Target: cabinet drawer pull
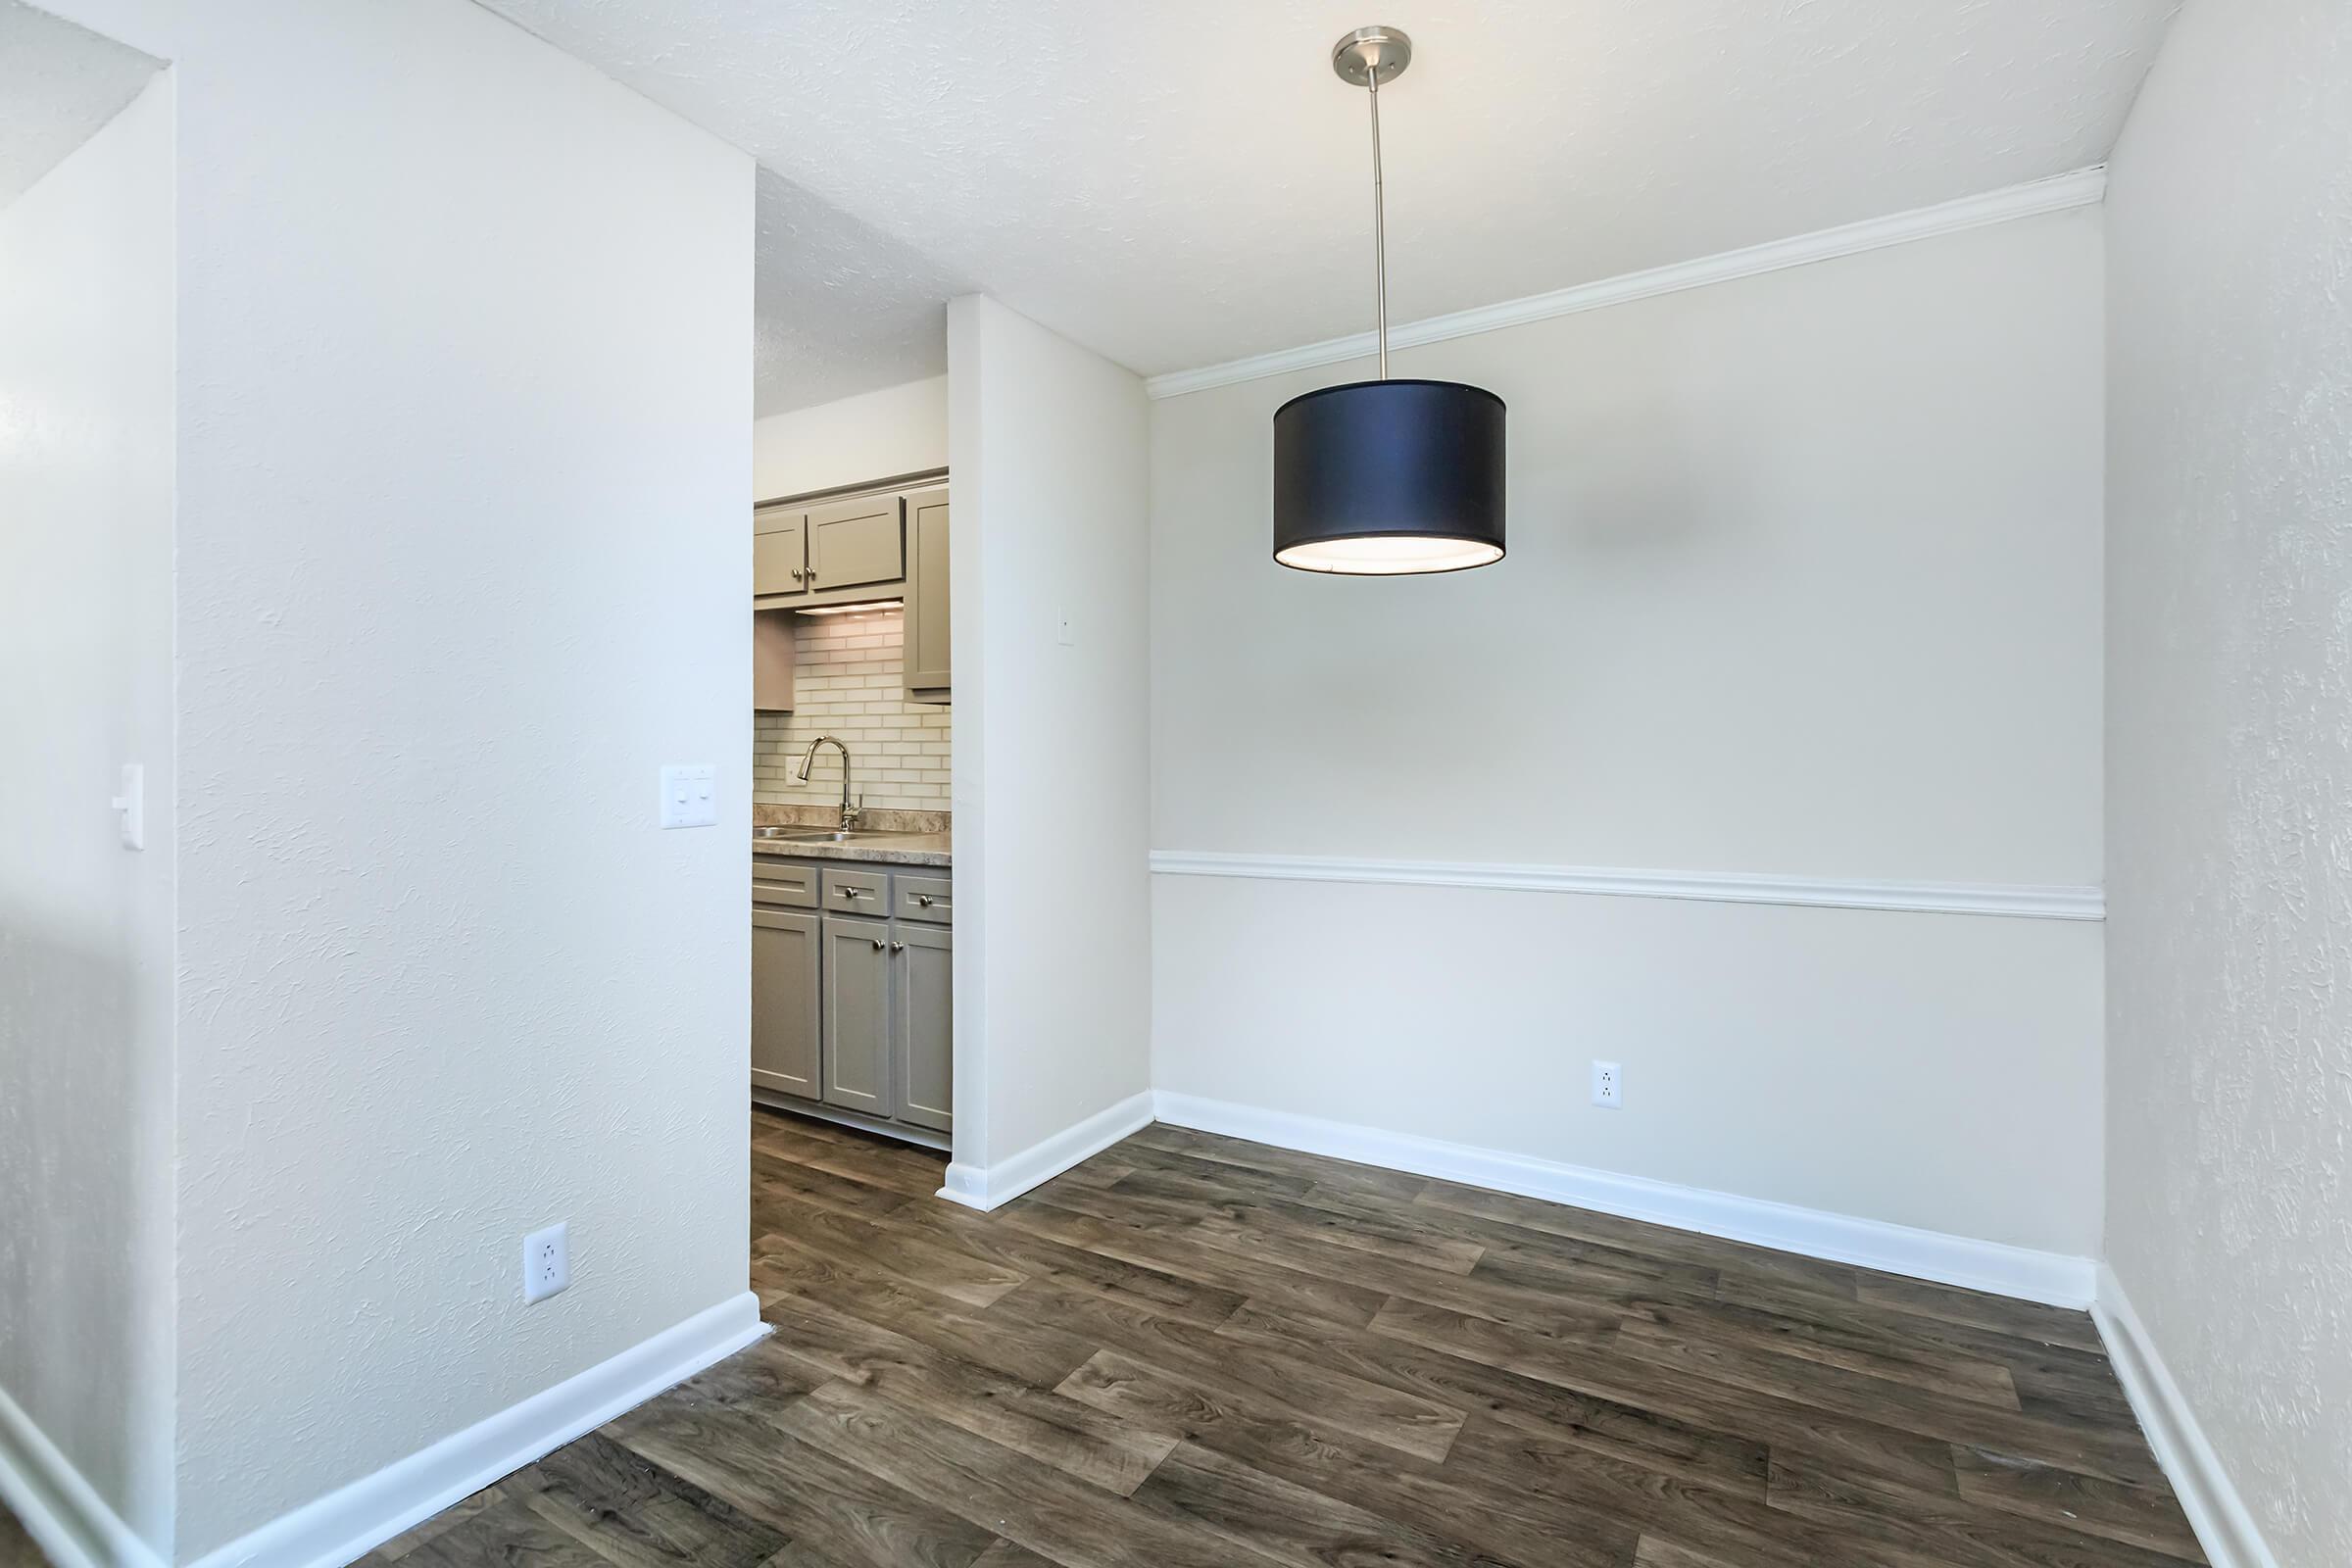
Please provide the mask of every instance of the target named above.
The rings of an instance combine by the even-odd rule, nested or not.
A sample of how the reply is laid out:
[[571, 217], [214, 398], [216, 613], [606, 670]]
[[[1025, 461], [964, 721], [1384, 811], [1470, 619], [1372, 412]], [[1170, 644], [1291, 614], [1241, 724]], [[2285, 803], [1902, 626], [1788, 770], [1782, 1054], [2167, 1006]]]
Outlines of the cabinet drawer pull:
[[915, 897], [917, 905], [924, 907], [930, 907], [934, 903], [933, 896], [926, 894], [917, 894]]
[[902, 941], [894, 941], [890, 943], [890, 950], [894, 953], [901, 953], [905, 951], [906, 945]]
[[865, 896], [867, 890], [851, 886], [842, 886], [839, 891], [844, 898], [854, 899]]

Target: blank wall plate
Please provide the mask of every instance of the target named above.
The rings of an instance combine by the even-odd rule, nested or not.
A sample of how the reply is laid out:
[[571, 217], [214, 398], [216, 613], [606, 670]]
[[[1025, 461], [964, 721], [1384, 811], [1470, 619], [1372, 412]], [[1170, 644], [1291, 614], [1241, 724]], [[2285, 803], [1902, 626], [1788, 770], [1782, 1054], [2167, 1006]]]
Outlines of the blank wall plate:
[[567, 1225], [564, 1221], [525, 1236], [522, 1246], [522, 1280], [523, 1298], [526, 1303], [536, 1302], [568, 1288]]
[[1621, 1108], [1623, 1104], [1623, 1069], [1619, 1063], [1594, 1059], [1592, 1063], [1591, 1097], [1592, 1104], [1605, 1108]]

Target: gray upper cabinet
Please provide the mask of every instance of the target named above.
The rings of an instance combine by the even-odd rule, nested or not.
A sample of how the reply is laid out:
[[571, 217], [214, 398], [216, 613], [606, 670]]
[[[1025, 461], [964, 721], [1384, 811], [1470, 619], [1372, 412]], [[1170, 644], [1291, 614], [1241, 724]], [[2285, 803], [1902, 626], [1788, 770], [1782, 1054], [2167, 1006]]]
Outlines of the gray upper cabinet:
[[943, 1132], [952, 1130], [953, 1048], [953, 982], [952, 938], [950, 930], [906, 923], [894, 927], [893, 1064], [900, 1102], [898, 1113], [901, 1120]]
[[755, 710], [789, 712], [795, 701], [791, 630], [797, 610], [872, 601], [896, 593], [905, 600], [903, 688], [906, 701], [946, 705], [952, 697], [949, 489], [943, 484], [824, 501], [777, 500], [755, 506], [755, 609], [767, 614], [755, 622]]
[[820, 1027], [819, 1010], [819, 920], [816, 915], [756, 906], [753, 913], [751, 1078], [756, 1087], [811, 1099], [819, 1097]]
[[795, 704], [796, 674], [795, 614], [788, 610], [756, 610], [753, 616], [754, 630], [753, 705], [755, 712], [791, 711]]
[[904, 687], [909, 701], [946, 702], [952, 686], [950, 633], [949, 491], [941, 487], [906, 495], [907, 568], [905, 617]]
[[812, 592], [824, 592], [903, 580], [906, 574], [902, 497], [895, 494], [838, 502], [811, 509], [807, 515], [808, 557], [808, 585]]
[[883, 921], [844, 918], [828, 912], [822, 919], [822, 1018], [824, 1038], [822, 1099], [826, 1103], [879, 1117], [893, 1117], [897, 1102], [892, 1090], [890, 1021], [892, 979], [891, 927]]
[[808, 593], [808, 512], [796, 507], [772, 505], [755, 508], [754, 596], [760, 599], [802, 595]]

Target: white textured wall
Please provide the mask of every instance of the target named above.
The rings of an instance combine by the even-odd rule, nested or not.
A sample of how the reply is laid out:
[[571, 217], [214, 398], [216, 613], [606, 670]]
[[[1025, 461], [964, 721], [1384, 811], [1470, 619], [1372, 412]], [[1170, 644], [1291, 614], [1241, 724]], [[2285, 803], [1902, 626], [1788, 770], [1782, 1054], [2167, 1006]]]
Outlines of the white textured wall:
[[[1293, 394], [1363, 372], [1353, 366], [1185, 395], [1153, 406], [1152, 591], [1153, 846], [1159, 850], [1550, 864], [1897, 881], [2084, 885], [2100, 881], [2100, 215], [2059, 214], [1402, 352], [1396, 373], [1469, 379], [1509, 403], [1509, 559], [1494, 568], [1436, 578], [1362, 581], [1284, 571], [1269, 561], [1272, 411]], [[1432, 893], [1162, 876], [1155, 898], [1155, 1083], [1160, 1087], [2087, 1256], [2099, 1230], [2100, 934], [2094, 925], [1890, 913], [1656, 906], [1515, 892]], [[1592, 1057], [1624, 1062], [1629, 1103], [1610, 1113], [1586, 1102]]]
[[[76, 19], [173, 62], [179, 81], [179, 524], [180, 1054], [179, 1554], [191, 1557], [742, 1293], [747, 1273], [748, 943], [740, 895], [749, 790], [748, 475], [754, 177], [749, 159], [465, 0], [67, 1]], [[717, 829], [658, 831], [658, 768], [674, 760], [718, 765]], [[519, 1237], [554, 1218], [570, 1221], [569, 1293], [526, 1308], [519, 1295]]]
[[2109, 675], [2110, 1040], [2108, 1256], [2155, 1344], [2284, 1568], [2352, 1563], [2352, 11], [2334, 0], [2192, 1], [2180, 18], [2115, 154], [2110, 190]]
[[[116, 1512], [151, 1544], [169, 1550], [172, 1494], [172, 86], [164, 77], [0, 214], [0, 1390], [55, 1444]], [[149, 836], [144, 854], [125, 852], [107, 803], [124, 761], [146, 765]]]
[[997, 1163], [1151, 1086], [1147, 584], [1148, 416], [1140, 379], [985, 297], [962, 297], [950, 308], [953, 450], [957, 928], [956, 1160], [966, 1166]]
[[757, 420], [753, 428], [754, 500], [762, 500], [857, 484], [936, 468], [948, 465], [948, 378], [939, 375]]

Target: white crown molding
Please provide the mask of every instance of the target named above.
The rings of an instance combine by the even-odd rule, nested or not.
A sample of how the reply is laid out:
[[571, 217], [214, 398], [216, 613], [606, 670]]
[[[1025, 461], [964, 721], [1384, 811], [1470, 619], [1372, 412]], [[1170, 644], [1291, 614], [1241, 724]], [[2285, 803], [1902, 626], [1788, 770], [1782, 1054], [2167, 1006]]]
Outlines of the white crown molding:
[[763, 1337], [758, 1298], [748, 1290], [490, 1417], [277, 1518], [196, 1560], [190, 1568], [331, 1568], [354, 1561], [380, 1544]]
[[2278, 1568], [2278, 1561], [2129, 1299], [2111, 1264], [2099, 1264], [2093, 1314], [2114, 1369], [2154, 1454], [2171, 1483], [2212, 1568]]
[[164, 1568], [163, 1558], [148, 1543], [134, 1533], [5, 1390], [0, 1390], [0, 1496], [56, 1568]]
[[[2104, 199], [2105, 166], [2095, 167], [1924, 208], [1393, 326], [1389, 334], [1391, 350], [1414, 347], [1848, 256], [2019, 219], [2093, 205]], [[1372, 356], [1377, 351], [1374, 333], [1363, 332], [1216, 365], [1159, 374], [1146, 379], [1147, 394], [1156, 400]]]
[[2073, 1308], [2089, 1305], [2094, 1288], [2093, 1260], [1545, 1160], [1538, 1157], [1159, 1090], [1155, 1098], [1158, 1121], [1283, 1148], [1575, 1206], [1885, 1272]]
[[1874, 910], [2092, 921], [2104, 919], [2104, 891], [2091, 887], [1870, 881], [1507, 863], [1395, 860], [1346, 858], [1152, 851], [1149, 866], [1156, 874], [1281, 880], [1436, 886]]
[[1154, 1105], [1152, 1091], [1141, 1091], [996, 1164], [984, 1167], [959, 1160], [949, 1165], [939, 1197], [979, 1211], [991, 1210], [1067, 1170], [1152, 1122]]

